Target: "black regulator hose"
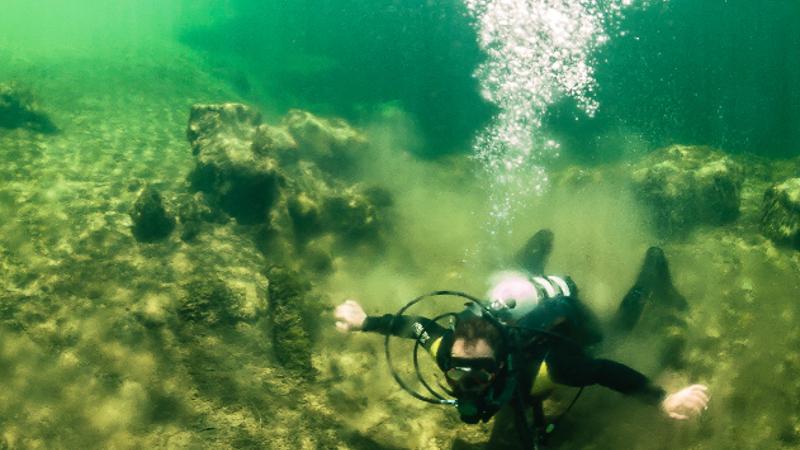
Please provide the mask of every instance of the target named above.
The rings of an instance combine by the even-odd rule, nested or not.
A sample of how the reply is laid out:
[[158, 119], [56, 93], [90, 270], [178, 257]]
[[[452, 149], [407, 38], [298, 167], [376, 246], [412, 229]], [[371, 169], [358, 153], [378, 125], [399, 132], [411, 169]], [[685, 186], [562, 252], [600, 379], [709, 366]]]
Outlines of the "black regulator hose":
[[[414, 356], [414, 363], [418, 378], [426, 388], [434, 397], [431, 397], [421, 394], [408, 385], [399, 375], [392, 361], [390, 347], [390, 342], [391, 334], [387, 334], [384, 341], [385, 354], [390, 371], [395, 380], [401, 388], [417, 399], [429, 403], [443, 405], [455, 405], [457, 400], [447, 398], [440, 394], [436, 393], [424, 379], [421, 374], [419, 368], [417, 354], [417, 350], [420, 343], [419, 339], [416, 340]], [[465, 299], [476, 305], [482, 310], [488, 313], [489, 316], [493, 318], [490, 311], [482, 304], [480, 299], [460, 291], [444, 290], [439, 290], [424, 294], [411, 300], [398, 311], [393, 317], [396, 318], [401, 316], [410, 308], [426, 298], [438, 296], [451, 296]], [[455, 313], [447, 313], [437, 317], [439, 319]], [[393, 330], [394, 326], [392, 323], [391, 327]]]
[[[416, 373], [418, 378], [421, 383], [427, 390], [431, 394], [435, 397], [441, 400], [450, 400], [437, 392], [430, 386], [420, 370], [418, 355], [421, 341], [416, 338], [413, 353], [413, 360]], [[432, 319], [435, 323], [442, 319], [449, 316], [456, 317], [456, 313], [449, 312], [440, 315]], [[445, 390], [448, 394], [449, 392]]]

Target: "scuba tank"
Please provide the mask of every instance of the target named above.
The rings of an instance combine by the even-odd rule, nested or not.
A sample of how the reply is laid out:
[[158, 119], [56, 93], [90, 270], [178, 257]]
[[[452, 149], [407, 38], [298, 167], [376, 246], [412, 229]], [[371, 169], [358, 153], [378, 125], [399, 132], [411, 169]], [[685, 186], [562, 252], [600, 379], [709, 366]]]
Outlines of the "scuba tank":
[[552, 276], [530, 276], [521, 272], [507, 271], [498, 273], [491, 278], [492, 288], [487, 295], [490, 301], [489, 308], [501, 320], [508, 323], [516, 322], [534, 309], [540, 302], [562, 296], [569, 297], [575, 295], [577, 290], [570, 277]]

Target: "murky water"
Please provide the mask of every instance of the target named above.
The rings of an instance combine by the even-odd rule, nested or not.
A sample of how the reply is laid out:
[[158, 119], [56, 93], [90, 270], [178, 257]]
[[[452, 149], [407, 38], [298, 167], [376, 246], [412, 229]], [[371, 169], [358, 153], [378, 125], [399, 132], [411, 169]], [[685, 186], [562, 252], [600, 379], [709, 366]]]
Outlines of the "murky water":
[[[662, 330], [646, 321], [629, 340], [603, 349], [603, 355], [637, 368], [670, 390], [694, 381], [710, 385], [710, 409], [692, 423], [672, 423], [653, 408], [598, 387], [589, 388], [557, 430], [551, 448], [738, 449], [800, 447], [800, 365], [797, 296], [800, 252], [771, 236], [764, 222], [766, 190], [800, 175], [800, 6], [797, 2], [522, 0], [372, 1], [5, 1], [0, 8], [0, 448], [415, 448], [482, 448], [493, 425], [466, 426], [451, 409], [422, 404], [401, 391], [388, 374], [380, 336], [335, 333], [332, 308], [348, 297], [360, 300], [370, 315], [394, 312], [410, 299], [433, 289], [453, 289], [483, 296], [492, 272], [515, 267], [514, 254], [537, 229], [550, 228], [556, 237], [547, 271], [574, 277], [584, 302], [606, 322], [636, 278], [646, 248], [659, 244], [667, 253], [676, 287], [690, 302], [680, 327]], [[155, 189], [174, 228], [158, 239], [140, 240], [133, 231], [142, 211], [145, 188]], [[399, 370], [413, 380], [410, 344], [393, 342]], [[246, 103], [250, 109], [195, 108], [195, 127], [186, 132], [194, 104]], [[693, 146], [687, 155], [711, 155], [672, 160], [658, 149], [673, 145]], [[678, 340], [674, 363], [664, 368], [662, 350]], [[424, 305], [418, 313], [442, 314], [454, 304]], [[730, 206], [729, 195], [738, 213], [717, 221], [713, 212]]]

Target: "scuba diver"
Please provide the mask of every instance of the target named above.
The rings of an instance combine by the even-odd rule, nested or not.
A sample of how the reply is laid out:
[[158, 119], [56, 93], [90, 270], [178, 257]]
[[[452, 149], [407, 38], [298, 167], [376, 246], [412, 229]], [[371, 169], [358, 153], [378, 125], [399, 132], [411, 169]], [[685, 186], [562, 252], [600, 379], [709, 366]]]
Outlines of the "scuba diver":
[[[694, 384], [669, 394], [643, 374], [621, 363], [593, 357], [590, 348], [602, 340], [599, 322], [592, 312], [578, 300], [576, 286], [569, 277], [543, 276], [544, 265], [552, 247], [552, 232], [540, 229], [515, 257], [526, 272], [504, 272], [495, 277], [488, 304], [471, 299], [464, 311], [452, 314], [456, 321], [452, 328], [442, 326], [434, 319], [401, 314], [377, 316], [368, 316], [357, 301], [347, 300], [335, 309], [336, 327], [343, 332], [365, 331], [411, 339], [427, 350], [443, 373], [461, 420], [466, 423], [486, 422], [502, 410], [503, 421], [511, 419], [522, 448], [540, 448], [550, 430], [544, 415], [543, 402], [558, 385], [581, 387], [598, 384], [657, 406], [670, 418], [682, 420], [697, 416], [707, 409], [709, 395], [707, 386]], [[612, 324], [616, 332], [625, 333], [633, 329], [647, 302], [660, 301], [680, 310], [687, 307], [686, 300], [673, 287], [663, 250], [651, 246], [636, 282], [622, 301]], [[490, 443], [501, 433], [496, 422]], [[528, 411], [532, 411], [533, 425], [528, 418]]]

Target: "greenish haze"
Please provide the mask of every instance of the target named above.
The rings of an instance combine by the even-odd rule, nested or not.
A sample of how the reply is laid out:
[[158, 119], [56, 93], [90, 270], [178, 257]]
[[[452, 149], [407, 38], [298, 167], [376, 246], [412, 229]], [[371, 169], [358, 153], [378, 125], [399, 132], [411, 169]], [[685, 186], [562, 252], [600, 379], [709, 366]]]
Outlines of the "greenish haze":
[[606, 144], [627, 135], [643, 139], [652, 147], [663, 146], [676, 141], [720, 147], [730, 151], [782, 157], [796, 156], [800, 151], [800, 59], [796, 49], [800, 47], [800, 3], [792, 0], [761, 2], [712, 0], [707, 1], [675, 0], [667, 2], [654, 2], [650, 7], [631, 11], [619, 26], [618, 35], [598, 54], [597, 78], [599, 85], [597, 97], [601, 105], [595, 118], [591, 119], [577, 111], [567, 101], [551, 110], [551, 126], [576, 155], [603, 162]]
[[[477, 40], [476, 25], [463, 1], [239, 0], [4, 0], [0, 6], [0, 94], [10, 81], [30, 95], [30, 108], [50, 119], [58, 131], [44, 133], [20, 120], [0, 129], [0, 449], [215, 448], [474, 449], [486, 442], [492, 425], [461, 425], [453, 411], [422, 404], [401, 392], [389, 375], [378, 335], [341, 335], [334, 330], [332, 308], [348, 297], [360, 300], [371, 315], [397, 311], [410, 298], [435, 289], [456, 289], [483, 296], [491, 272], [511, 266], [513, 253], [540, 227], [553, 229], [556, 243], [547, 270], [574, 277], [588, 306], [608, 320], [632, 282], [649, 245], [664, 247], [677, 288], [690, 303], [679, 367], [661, 371], [657, 359], [668, 338], [646, 329], [604, 355], [638, 368], [671, 390], [693, 381], [709, 384], [713, 403], [699, 420], [685, 424], [668, 421], [655, 409], [600, 388], [590, 388], [558, 429], [555, 449], [787, 449], [800, 447], [799, 252], [766, 239], [759, 227], [765, 189], [800, 174], [800, 3], [794, 1], [679, 0], [639, 2], [605, 25], [609, 40], [592, 55], [598, 110], [588, 118], [569, 96], [556, 95], [534, 134], [558, 141], [561, 151], [536, 158], [550, 178], [543, 194], [523, 196], [525, 203], [502, 222], [488, 219], [498, 196], [486, 187], [504, 172], [478, 167], [471, 144], [498, 110], [482, 96], [475, 70], [486, 58]], [[244, 102], [260, 110], [268, 123], [277, 126], [290, 108], [301, 108], [328, 119], [344, 118], [364, 141], [347, 171], [302, 180], [308, 184], [343, 177], [328, 189], [368, 193], [339, 198], [331, 220], [311, 201], [294, 205], [302, 217], [336, 222], [309, 226], [309, 237], [290, 235], [289, 223], [240, 223], [200, 201], [188, 178], [197, 163], [186, 136], [190, 109], [195, 103]], [[643, 154], [669, 144], [701, 144], [720, 148], [745, 169], [739, 216], [726, 224], [696, 227], [679, 236], [661, 235], [640, 198], [624, 180]], [[136, 238], [131, 213], [142, 191], [157, 189], [166, 211], [178, 224], [166, 238], [147, 243]], [[350, 229], [377, 219], [389, 224], [343, 240], [326, 230]], [[411, 375], [410, 346], [395, 342], [400, 370]], [[441, 313], [454, 306], [436, 304], [424, 312]]]
[[212, 26], [188, 28], [181, 39], [193, 47], [208, 51], [242, 92], [263, 93], [267, 109], [281, 113], [286, 109], [300, 106], [356, 120], [374, 112], [376, 104], [399, 100], [405, 109], [412, 112], [428, 144], [417, 152], [430, 157], [464, 151], [474, 133], [489, 117], [492, 108], [477, 95], [477, 83], [470, 73], [481, 58], [464, 6], [459, 0], [447, 0], [438, 2], [381, 0], [367, 2], [352, 0], [294, 1], [266, 0], [238, 0], [230, 2], [232, 14]]

